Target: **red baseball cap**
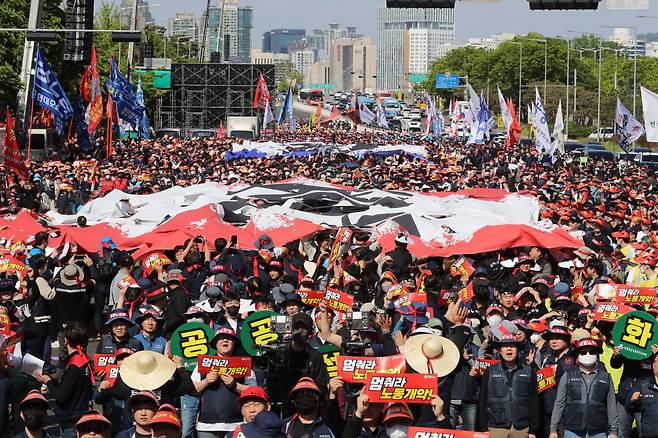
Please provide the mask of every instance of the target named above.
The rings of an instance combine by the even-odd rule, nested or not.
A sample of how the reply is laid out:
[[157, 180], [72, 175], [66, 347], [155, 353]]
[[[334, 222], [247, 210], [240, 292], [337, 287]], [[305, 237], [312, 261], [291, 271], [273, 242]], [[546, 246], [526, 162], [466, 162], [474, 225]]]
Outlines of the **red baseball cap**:
[[320, 390], [313, 380], [309, 377], [302, 377], [292, 389], [289, 394], [291, 396], [297, 391], [303, 389], [307, 389], [312, 390], [320, 394]]
[[99, 422], [103, 424], [108, 428], [112, 426], [112, 423], [104, 416], [99, 412], [95, 410], [88, 410], [77, 422], [75, 425], [76, 428], [86, 423], [95, 422]]
[[269, 399], [264, 389], [260, 387], [256, 386], [250, 386], [243, 390], [238, 399], [238, 401], [240, 404], [244, 403], [248, 399], [257, 399], [261, 401], [266, 404], [269, 404]]
[[166, 405], [163, 405], [155, 414], [151, 420], [149, 424], [151, 425], [158, 424], [169, 424], [174, 426], [180, 429], [181, 425], [180, 420], [175, 412], [168, 408], [165, 408]]
[[19, 404], [19, 408], [20, 408], [27, 403], [42, 404], [45, 409], [49, 409], [50, 406], [46, 398], [37, 390], [31, 390], [23, 399]]
[[413, 416], [410, 410], [406, 404], [402, 403], [393, 403], [384, 408], [385, 413], [382, 422], [385, 423], [390, 420], [395, 419], [405, 419], [410, 421], [414, 420]]

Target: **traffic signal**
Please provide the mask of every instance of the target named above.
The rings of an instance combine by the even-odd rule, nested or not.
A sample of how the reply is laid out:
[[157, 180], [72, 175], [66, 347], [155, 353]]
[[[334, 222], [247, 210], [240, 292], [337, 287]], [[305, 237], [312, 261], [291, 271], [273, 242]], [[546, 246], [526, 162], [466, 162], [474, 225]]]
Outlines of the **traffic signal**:
[[531, 10], [597, 10], [601, 0], [528, 0], [529, 4]]
[[65, 32], [63, 61], [84, 64], [89, 64], [91, 60], [92, 37], [92, 33], [88, 32], [75, 32], [75, 30], [89, 30], [93, 29], [94, 6], [94, 0], [66, 0], [65, 28], [72, 32]]
[[386, 7], [389, 8], [454, 8], [456, 0], [386, 0]]

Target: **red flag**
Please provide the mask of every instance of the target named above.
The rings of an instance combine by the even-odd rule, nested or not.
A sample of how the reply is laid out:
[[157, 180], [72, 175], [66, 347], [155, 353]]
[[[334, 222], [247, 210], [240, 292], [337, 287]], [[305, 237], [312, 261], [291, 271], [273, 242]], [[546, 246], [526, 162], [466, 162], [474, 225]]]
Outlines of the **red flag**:
[[259, 77], [254, 96], [253, 108], [258, 108], [265, 109], [265, 102], [271, 101], [269, 90], [268, 89], [265, 80], [261, 72]]
[[15, 134], [15, 120], [12, 118], [8, 106], [6, 112], [6, 123], [4, 161], [7, 167], [13, 169], [17, 176], [24, 180], [29, 179], [29, 174], [26, 166], [20, 153], [19, 146]]
[[351, 112], [351, 116], [353, 121], [354, 121], [355, 126], [358, 125], [360, 119], [359, 106], [358, 94], [356, 92], [355, 95], [354, 107]]
[[316, 116], [316, 129], [319, 129], [321, 124], [322, 114], [322, 108], [321, 103], [318, 103], [315, 114]]
[[106, 155], [109, 157], [112, 153], [112, 136], [113, 122], [115, 114], [114, 106], [113, 104], [113, 100], [110, 93], [108, 93], [108, 99], [106, 107], [107, 123], [107, 134]]
[[86, 102], [91, 102], [91, 75], [92, 75], [90, 67], [86, 67], [83, 75], [81, 79], [79, 89], [81, 98]]
[[508, 145], [516, 145], [520, 140], [521, 129], [518, 118], [516, 114], [514, 106], [510, 98], [508, 102], [509, 111], [512, 118], [512, 125], [511, 123], [509, 134], [507, 139]]
[[219, 127], [218, 130], [218, 138], [222, 139], [225, 138], [225, 130], [224, 126], [223, 121], [220, 121]]
[[92, 47], [90, 73], [91, 77], [90, 84], [90, 96], [89, 105], [87, 109], [86, 116], [88, 124], [88, 134], [93, 135], [100, 124], [103, 116], [103, 103], [99, 75], [97, 70], [96, 55], [95, 48]]

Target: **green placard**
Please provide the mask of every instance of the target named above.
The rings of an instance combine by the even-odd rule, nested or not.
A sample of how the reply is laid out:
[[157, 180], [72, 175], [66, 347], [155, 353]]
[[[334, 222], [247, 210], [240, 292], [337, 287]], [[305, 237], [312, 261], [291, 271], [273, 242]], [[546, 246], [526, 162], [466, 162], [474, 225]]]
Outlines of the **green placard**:
[[209, 345], [214, 336], [214, 331], [206, 324], [199, 322], [189, 322], [180, 326], [171, 336], [170, 346], [172, 355], [181, 357], [184, 361], [186, 370], [193, 371], [197, 363], [197, 357], [200, 355], [211, 355], [215, 354], [215, 350]]
[[254, 312], [243, 323], [240, 334], [241, 341], [244, 348], [247, 353], [252, 356], [258, 356], [262, 355], [263, 351], [257, 347], [260, 345], [266, 345], [279, 339], [279, 335], [271, 330], [271, 317], [278, 314], [276, 312], [269, 310]]
[[337, 377], [338, 373], [337, 364], [337, 358], [340, 353], [341, 349], [333, 344], [326, 344], [316, 349], [322, 354], [324, 363], [330, 378]]
[[613, 346], [621, 346], [621, 354], [628, 359], [637, 360], [641, 360], [649, 357], [653, 354], [651, 348], [654, 344], [658, 344], [658, 321], [649, 313], [641, 311], [634, 311], [624, 315], [615, 323], [612, 334]]

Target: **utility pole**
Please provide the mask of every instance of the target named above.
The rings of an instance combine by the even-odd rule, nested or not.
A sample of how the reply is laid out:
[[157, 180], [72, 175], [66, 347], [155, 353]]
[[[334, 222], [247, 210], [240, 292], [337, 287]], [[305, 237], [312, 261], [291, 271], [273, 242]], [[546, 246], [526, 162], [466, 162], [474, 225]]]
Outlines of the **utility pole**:
[[[28, 115], [28, 101], [30, 93], [32, 70], [32, 64], [34, 57], [35, 41], [28, 41], [26, 36], [22, 61], [20, 77], [23, 84], [23, 89], [19, 92], [18, 101], [18, 109], [17, 113], [19, 118], [23, 121], [23, 126], [26, 126], [30, 123], [26, 123]], [[42, 0], [31, 0], [28, 22], [28, 28], [36, 29], [41, 27]]]
[[199, 63], [203, 62], [205, 55], [206, 41], [207, 35], [207, 31], [209, 19], [210, 0], [207, 0], [207, 4], [206, 7], [203, 27], [202, 38], [199, 51], [198, 59]]
[[[136, 28], [137, 14], [138, 4], [138, 0], [133, 0], [131, 15], [130, 30], [135, 32]], [[132, 68], [133, 66], [134, 42], [129, 42], [128, 47], [128, 65]]]

